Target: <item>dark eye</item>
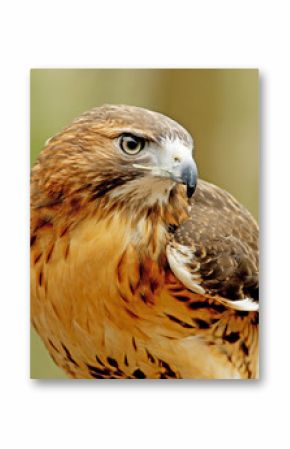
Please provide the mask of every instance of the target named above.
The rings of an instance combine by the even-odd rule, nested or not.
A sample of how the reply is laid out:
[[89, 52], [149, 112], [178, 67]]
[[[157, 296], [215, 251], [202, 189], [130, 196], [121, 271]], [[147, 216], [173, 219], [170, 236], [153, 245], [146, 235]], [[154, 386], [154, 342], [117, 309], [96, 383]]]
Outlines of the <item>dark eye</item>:
[[140, 152], [144, 147], [145, 143], [145, 139], [141, 137], [136, 136], [129, 134], [123, 134], [120, 138], [120, 146], [123, 151], [128, 154], [133, 155], [134, 155]]

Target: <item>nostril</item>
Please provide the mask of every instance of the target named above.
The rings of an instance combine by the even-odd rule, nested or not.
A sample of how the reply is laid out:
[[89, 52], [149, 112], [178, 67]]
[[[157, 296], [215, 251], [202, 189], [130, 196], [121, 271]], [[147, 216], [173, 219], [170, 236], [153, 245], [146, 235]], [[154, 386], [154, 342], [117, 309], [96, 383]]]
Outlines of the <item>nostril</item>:
[[176, 156], [174, 158], [174, 162], [181, 162], [181, 161], [180, 157]]

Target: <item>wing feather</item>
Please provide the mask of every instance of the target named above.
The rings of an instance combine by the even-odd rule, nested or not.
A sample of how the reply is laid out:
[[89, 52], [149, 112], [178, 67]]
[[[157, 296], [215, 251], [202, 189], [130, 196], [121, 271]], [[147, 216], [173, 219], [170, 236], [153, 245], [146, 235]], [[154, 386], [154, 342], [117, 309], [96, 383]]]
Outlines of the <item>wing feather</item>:
[[204, 181], [200, 181], [195, 195], [191, 202], [191, 211], [189, 219], [176, 229], [167, 245], [166, 252], [169, 265], [176, 277], [190, 290], [196, 293], [214, 298], [231, 308], [238, 310], [258, 310], [258, 227], [251, 214], [229, 194], [223, 190]]

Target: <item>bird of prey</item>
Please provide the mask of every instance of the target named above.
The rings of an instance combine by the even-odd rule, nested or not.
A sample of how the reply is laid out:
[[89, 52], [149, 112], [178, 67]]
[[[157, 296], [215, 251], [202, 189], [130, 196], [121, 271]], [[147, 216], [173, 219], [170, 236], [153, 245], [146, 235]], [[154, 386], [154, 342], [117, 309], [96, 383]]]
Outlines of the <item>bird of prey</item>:
[[105, 105], [86, 112], [46, 143], [32, 170], [31, 181], [31, 316], [33, 325], [41, 337], [55, 363], [72, 378], [183, 379], [245, 379], [258, 377], [258, 227], [250, 213], [228, 193], [214, 185], [197, 178], [197, 169], [193, 157], [193, 141], [189, 133], [178, 123], [162, 114], [137, 107], [124, 105]]

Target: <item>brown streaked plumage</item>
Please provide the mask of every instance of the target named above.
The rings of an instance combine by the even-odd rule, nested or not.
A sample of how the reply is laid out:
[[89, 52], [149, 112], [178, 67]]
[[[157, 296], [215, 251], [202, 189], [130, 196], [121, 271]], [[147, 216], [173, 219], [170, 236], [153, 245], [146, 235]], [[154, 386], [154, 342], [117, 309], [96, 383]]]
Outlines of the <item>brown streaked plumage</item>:
[[226, 192], [200, 179], [193, 197], [189, 199], [194, 189], [194, 163], [191, 156], [192, 138], [178, 123], [160, 114], [131, 106], [104, 105], [84, 114], [65, 129], [48, 141], [32, 170], [31, 185], [31, 308], [32, 322], [56, 364], [63, 368], [71, 378], [257, 378], [258, 371], [258, 228], [248, 211]]

